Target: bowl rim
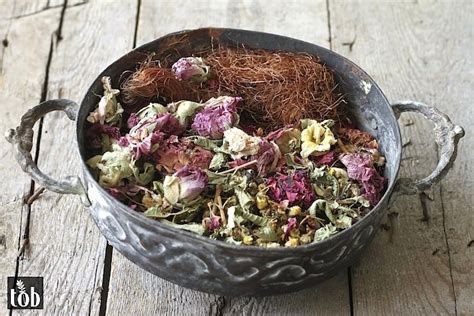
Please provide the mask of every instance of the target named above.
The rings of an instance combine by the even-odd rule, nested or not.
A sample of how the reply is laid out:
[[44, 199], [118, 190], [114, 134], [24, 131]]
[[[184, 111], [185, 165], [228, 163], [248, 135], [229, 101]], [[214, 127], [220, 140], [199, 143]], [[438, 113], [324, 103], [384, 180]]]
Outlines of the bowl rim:
[[121, 206], [120, 211], [124, 210], [135, 219], [146, 225], [156, 225], [160, 228], [171, 233], [175, 233], [179, 238], [183, 238], [195, 241], [200, 241], [215, 247], [235, 252], [243, 252], [250, 253], [254, 256], [259, 256], [263, 257], [268, 254], [283, 255], [299, 254], [303, 252], [309, 252], [324, 246], [329, 243], [337, 242], [351, 235], [372, 217], [376, 216], [379, 212], [383, 211], [382, 207], [386, 201], [390, 199], [399, 172], [401, 160], [401, 136], [400, 127], [394, 112], [387, 98], [378, 85], [366, 71], [350, 60], [343, 56], [327, 48], [305, 41], [281, 35], [250, 30], [227, 28], [204, 27], [202, 28], [181, 30], [176, 32], [169, 33], [137, 47], [113, 61], [110, 65], [105, 68], [87, 90], [82, 99], [79, 111], [81, 110], [88, 94], [94, 86], [97, 80], [103, 76], [121, 60], [133, 53], [141, 53], [157, 42], [161, 42], [172, 36], [183, 35], [195, 32], [201, 32], [206, 31], [210, 34], [218, 34], [222, 32], [235, 32], [241, 34], [250, 34], [268, 37], [282, 41], [290, 41], [301, 44], [314, 46], [321, 50], [342, 60], [367, 78], [372, 85], [372, 89], [377, 90], [384, 102], [389, 107], [390, 113], [390, 117], [395, 123], [395, 137], [398, 144], [395, 156], [393, 177], [389, 181], [387, 188], [378, 203], [363, 217], [357, 222], [350, 227], [343, 230], [321, 241], [311, 243], [294, 247], [287, 247], [283, 246], [273, 247], [264, 247], [253, 245], [237, 245], [203, 236], [196, 233], [164, 224], [157, 220], [147, 217], [142, 213], [134, 210], [125, 204], [116, 199], [101, 186], [99, 184], [92, 174], [86, 163], [84, 155], [80, 150], [80, 132], [83, 122], [79, 122], [79, 114], [76, 120], [76, 144], [79, 151], [81, 165], [84, 175], [93, 181], [94, 187]]

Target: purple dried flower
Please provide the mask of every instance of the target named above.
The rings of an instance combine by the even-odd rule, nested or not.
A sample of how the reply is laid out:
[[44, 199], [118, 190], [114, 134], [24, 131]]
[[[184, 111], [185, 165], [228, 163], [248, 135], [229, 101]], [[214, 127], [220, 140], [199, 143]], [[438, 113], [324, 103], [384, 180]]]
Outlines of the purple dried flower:
[[274, 171], [276, 167], [281, 156], [278, 146], [272, 142], [262, 139], [259, 144], [259, 149], [257, 154], [250, 159], [252, 160], [257, 159], [256, 165], [259, 176], [264, 176], [269, 173]]
[[128, 134], [127, 136], [123, 136], [119, 138], [118, 144], [122, 147], [127, 147], [129, 145]]
[[195, 117], [191, 126], [200, 136], [208, 137], [212, 139], [221, 139], [225, 131], [237, 124], [239, 120], [236, 105], [243, 100], [239, 97], [222, 96], [217, 98], [212, 98], [204, 104], [204, 109], [195, 115]]
[[132, 128], [129, 133], [132, 138], [138, 139], [142, 139], [148, 136], [153, 132], [157, 132], [159, 131], [169, 135], [179, 135], [184, 132], [184, 128], [180, 124], [177, 118], [169, 113], [159, 113], [152, 117], [148, 117], [141, 119], [139, 123]]
[[335, 151], [330, 151], [320, 156], [312, 157], [313, 162], [314, 161], [317, 166], [326, 165], [332, 166], [331, 165], [335, 162], [337, 158], [336, 153]]
[[112, 126], [105, 124], [95, 123], [86, 131], [86, 136], [89, 142], [91, 148], [101, 148], [101, 135], [103, 134], [107, 135], [113, 139], [119, 140], [121, 136], [119, 127]]
[[307, 172], [302, 170], [299, 170], [289, 174], [278, 173], [267, 179], [266, 183], [269, 188], [269, 197], [276, 201], [281, 202], [288, 199], [289, 205], [296, 205], [300, 204], [305, 207], [309, 207], [315, 198], [315, 195], [312, 188]]
[[137, 125], [139, 123], [140, 119], [137, 115], [136, 113], [131, 113], [131, 114], [127, 121], [127, 127], [130, 129]]
[[167, 201], [173, 205], [180, 201], [186, 203], [190, 202], [198, 197], [206, 187], [208, 182], [207, 174], [204, 171], [197, 167], [187, 165], [183, 167], [171, 176], [166, 176], [163, 183], [164, 195]]
[[141, 141], [138, 141], [134, 139], [130, 139], [128, 140], [131, 145], [134, 160], [138, 160], [143, 156], [149, 156], [158, 148], [160, 143], [164, 139], [164, 134], [161, 132], [153, 132], [150, 134]]
[[185, 166], [177, 171], [173, 176], [180, 178], [180, 198], [186, 200], [191, 200], [197, 197], [205, 188], [207, 186], [208, 180], [207, 174], [199, 168], [192, 166]]
[[210, 230], [215, 231], [213, 230], [219, 229], [221, 225], [220, 221], [220, 217], [219, 216], [211, 215], [210, 222]]
[[287, 239], [291, 231], [297, 227], [297, 219], [294, 217], [290, 217], [292, 218], [288, 218], [286, 228], [284, 231], [284, 240], [288, 240]]
[[172, 69], [177, 79], [182, 80], [187, 80], [191, 79], [191, 80], [199, 82], [203, 82], [207, 80], [209, 75], [209, 69], [210, 67], [205, 64], [202, 58], [194, 57], [185, 57], [180, 59], [172, 65]]
[[212, 216], [203, 218], [202, 223], [203, 227], [211, 232], [213, 232], [218, 229], [221, 228], [221, 219], [220, 217], [213, 214], [210, 215]]
[[385, 178], [380, 175], [374, 167], [373, 165], [372, 156], [365, 154], [344, 154], [340, 156], [340, 160], [346, 167], [349, 178], [359, 181], [363, 187], [363, 194], [368, 199], [372, 206], [376, 205], [380, 199], [380, 194], [384, 187]]
[[179, 135], [184, 132], [183, 128], [176, 117], [168, 113], [164, 113], [166, 114], [158, 114], [155, 116], [156, 122], [156, 126], [155, 131], [158, 130], [166, 134], [171, 135]]

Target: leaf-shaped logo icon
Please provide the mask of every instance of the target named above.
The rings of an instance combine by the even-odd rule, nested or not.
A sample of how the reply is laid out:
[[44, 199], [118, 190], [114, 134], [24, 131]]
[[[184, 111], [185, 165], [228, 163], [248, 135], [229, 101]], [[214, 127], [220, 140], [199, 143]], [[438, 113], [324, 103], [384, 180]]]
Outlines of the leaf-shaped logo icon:
[[21, 293], [27, 292], [26, 291], [26, 289], [23, 281], [21, 280], [17, 280], [16, 285], [20, 292]]

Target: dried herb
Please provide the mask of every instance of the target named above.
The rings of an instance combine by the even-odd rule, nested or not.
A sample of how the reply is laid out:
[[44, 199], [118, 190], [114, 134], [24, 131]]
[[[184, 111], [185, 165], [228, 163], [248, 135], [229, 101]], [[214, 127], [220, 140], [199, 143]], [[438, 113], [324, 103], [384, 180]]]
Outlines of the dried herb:
[[[237, 245], [254, 245], [264, 247], [293, 247], [321, 241], [353, 225], [379, 201], [384, 188], [384, 179], [380, 174], [385, 161], [379, 152], [376, 140], [367, 133], [351, 128], [343, 128], [337, 120], [339, 97], [326, 91], [323, 96], [308, 95], [304, 89], [319, 87], [335, 89], [332, 77], [318, 78], [328, 75], [324, 67], [307, 55], [255, 53], [245, 51], [247, 55], [237, 56], [235, 51], [219, 51], [203, 59], [196, 57], [181, 58], [170, 70], [150, 60], [139, 68], [124, 85], [123, 101], [128, 104], [141, 100], [148, 100], [135, 109], [127, 108], [125, 113], [119, 103], [120, 91], [111, 87], [109, 78], [104, 77], [104, 95], [87, 118], [91, 124], [86, 133], [92, 148], [101, 150], [100, 154], [91, 156], [87, 163], [101, 184], [115, 197], [137, 211], [164, 224]], [[242, 124], [241, 118], [250, 112], [260, 116], [262, 121], [273, 122], [278, 129], [265, 132], [261, 127]], [[209, 95], [213, 73], [217, 78], [219, 88], [233, 95], [220, 95], [213, 98]], [[324, 111], [317, 114], [308, 105], [319, 104]], [[300, 85], [306, 83], [290, 97], [288, 88]], [[196, 93], [200, 88], [208, 100], [196, 99]], [[149, 101], [154, 94], [161, 98], [163, 104]], [[250, 79], [259, 77], [252, 90], [249, 89]], [[243, 71], [237, 69], [236, 60], [240, 60]], [[308, 74], [303, 81], [293, 76]], [[271, 90], [275, 92], [272, 101], [267, 98]], [[233, 82], [229, 76], [230, 72], [236, 74]], [[275, 57], [281, 65], [276, 65]]]

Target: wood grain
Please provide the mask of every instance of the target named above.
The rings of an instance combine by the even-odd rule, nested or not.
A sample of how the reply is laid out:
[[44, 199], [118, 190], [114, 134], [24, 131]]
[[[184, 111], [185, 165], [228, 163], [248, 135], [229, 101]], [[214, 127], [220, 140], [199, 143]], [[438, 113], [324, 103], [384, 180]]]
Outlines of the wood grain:
[[[99, 232], [85, 208], [81, 204], [78, 197], [47, 192], [32, 206], [30, 232], [30, 250], [21, 263], [19, 274], [23, 276], [43, 275], [45, 287], [45, 309], [40, 313], [45, 315], [94, 314], [99, 313], [106, 242]], [[47, 89], [47, 99], [68, 98], [79, 102], [94, 79], [108, 64], [131, 49], [135, 23], [136, 1], [91, 1], [85, 5], [68, 7], [65, 11], [61, 33], [62, 41], [53, 36], [51, 61]], [[56, 113], [45, 116], [39, 154], [39, 167], [56, 178], [79, 174], [79, 157], [75, 140], [75, 125], [62, 114]], [[51, 43], [48, 37], [47, 46]]]
[[[48, 58], [49, 48], [49, 38], [59, 17], [59, 10], [40, 14], [41, 21], [30, 18], [12, 19], [14, 12], [13, 1], [0, 1], [0, 98], [2, 105], [0, 124], [0, 131], [2, 135], [7, 129], [17, 126], [21, 117], [27, 109], [37, 104], [40, 100], [45, 73], [45, 66]], [[6, 277], [14, 276], [17, 265], [17, 256], [21, 232], [22, 212], [28, 208], [23, 201], [23, 197], [29, 194], [31, 182], [29, 177], [22, 173], [14, 158], [11, 145], [6, 142], [5, 137], [0, 138], [0, 173], [2, 177], [0, 184], [0, 274], [1, 279], [0, 296], [0, 314], [7, 315], [6, 286]], [[31, 47], [36, 47], [32, 51]]]
[[[474, 201], [471, 193], [473, 185], [472, 158], [473, 140], [467, 136], [460, 144], [461, 149], [455, 167], [441, 184], [432, 190], [433, 202], [425, 203], [417, 196], [399, 198], [392, 209], [384, 230], [380, 232], [361, 262], [352, 269], [354, 313], [372, 315], [385, 314], [389, 315], [474, 314], [473, 272], [474, 250], [466, 246], [472, 238], [473, 228], [472, 205]], [[472, 28], [472, 2], [442, 2], [426, 1], [381, 3], [356, 1], [345, 3], [330, 1], [333, 48], [353, 60], [369, 72], [391, 99], [413, 99], [434, 105], [449, 114], [454, 121], [464, 126], [468, 136], [472, 130]], [[436, 149], [432, 137], [432, 126], [418, 116], [406, 115], [401, 120], [404, 140], [411, 139], [411, 145], [404, 149], [401, 175], [418, 178], [432, 171], [437, 160]], [[423, 219], [423, 204], [425, 204], [429, 219]], [[402, 124], [411, 120], [415, 124], [408, 126]]]
[[[107, 309], [108, 314], [115, 315], [120, 313], [145, 315], [158, 314], [186, 315], [191, 314], [201, 315], [208, 314], [276, 314], [350, 314], [347, 273], [342, 274], [318, 287], [294, 294], [265, 298], [233, 298], [211, 295], [185, 289], [158, 278], [136, 267], [115, 251], [113, 257]], [[329, 47], [326, 1], [274, 1], [269, 5], [263, 1], [194, 1], [192, 5], [185, 1], [154, 1], [142, 0], [137, 36], [137, 44], [139, 45], [171, 32], [208, 26], [250, 29], [291, 36]], [[135, 304], [139, 297], [144, 304]]]
[[[48, 98], [64, 97], [79, 101], [95, 76], [111, 62], [133, 47], [137, 4], [141, 2], [136, 41], [138, 45], [170, 32], [188, 28], [216, 26], [252, 29], [292, 36], [328, 47], [330, 26], [332, 47], [367, 70], [391, 99], [413, 99], [437, 106], [465, 128], [467, 136], [461, 141], [457, 162], [448, 176], [430, 192], [435, 201], [425, 203], [418, 197], [400, 197], [376, 239], [359, 262], [351, 268], [353, 314], [379, 315], [474, 314], [474, 242], [474, 218], [472, 214], [474, 177], [472, 158], [474, 148], [472, 120], [474, 110], [470, 104], [472, 99], [473, 5], [471, 1], [443, 2], [434, 1], [392, 2], [358, 1], [344, 2], [329, 0], [330, 22], [325, 1], [192, 1], [113, 0], [68, 1], [61, 30], [62, 40], [58, 41], [56, 32], [60, 22], [64, 0], [0, 0], [0, 99], [3, 105], [0, 115], [0, 131], [16, 126], [22, 114], [41, 100], [44, 87]], [[30, 228], [31, 245], [19, 265], [19, 276], [45, 276], [45, 309], [36, 314], [98, 314], [103, 284], [105, 249], [106, 244], [77, 197], [63, 196], [48, 192], [32, 205]], [[332, 314], [351, 314], [347, 272], [317, 287], [289, 295], [265, 298], [230, 298], [196, 292], [171, 284], [145, 272], [114, 251], [106, 312], [111, 315], [148, 314]], [[15, 164], [10, 145], [2, 138], [0, 148], [0, 272], [3, 282], [15, 273], [19, 239], [25, 228], [29, 208], [24, 205], [22, 197], [30, 192], [30, 181]], [[39, 155], [39, 166], [57, 178], [78, 173], [78, 157], [74, 141], [74, 126], [63, 115], [53, 114], [44, 118]], [[420, 177], [429, 173], [436, 163], [436, 147], [433, 143], [431, 125], [415, 115], [404, 115], [401, 120], [404, 139], [412, 142], [404, 149], [401, 176]], [[7, 314], [4, 284], [0, 289], [0, 314]], [[43, 85], [47, 73], [50, 79]]]

